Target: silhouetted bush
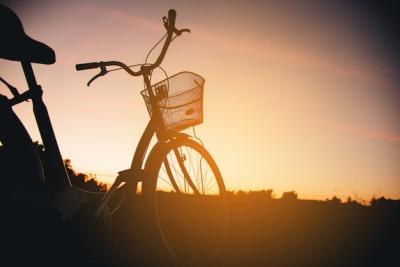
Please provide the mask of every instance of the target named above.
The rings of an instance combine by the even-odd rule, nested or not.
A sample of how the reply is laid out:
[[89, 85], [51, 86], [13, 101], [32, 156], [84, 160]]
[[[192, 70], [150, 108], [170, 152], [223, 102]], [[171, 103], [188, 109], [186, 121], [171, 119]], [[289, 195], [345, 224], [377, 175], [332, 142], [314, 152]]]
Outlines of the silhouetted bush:
[[275, 194], [273, 191], [273, 189], [269, 189], [265, 190], [261, 190], [253, 191], [254, 190], [246, 191], [242, 190], [234, 191], [227, 191], [227, 196], [230, 197], [240, 197], [257, 199], [264, 200], [271, 200], [275, 199]]
[[72, 184], [82, 189], [84, 189], [90, 191], [101, 192], [105, 192], [107, 189], [105, 184], [98, 181], [97, 180], [95, 175], [90, 175], [82, 173], [76, 173], [74, 170], [70, 159], [66, 159], [63, 161]]
[[331, 204], [342, 204], [342, 203], [341, 199], [336, 196], [334, 196], [330, 199], [326, 199], [326, 203], [327, 202]]
[[[68, 174], [71, 182], [73, 185], [85, 190], [97, 192], [105, 192], [107, 189], [105, 184], [98, 181], [96, 176], [91, 174], [78, 173], [73, 169], [71, 159], [65, 159], [64, 162], [65, 167]], [[49, 163], [46, 156], [44, 146], [35, 141], [34, 143], [39, 153], [45, 173]]]
[[370, 204], [373, 207], [396, 207], [400, 205], [400, 200], [397, 200], [387, 199], [383, 196], [379, 198], [375, 198], [375, 197], [371, 199]]
[[290, 201], [296, 201], [298, 198], [298, 194], [294, 191], [290, 191], [288, 192], [284, 192], [282, 195], [281, 200]]

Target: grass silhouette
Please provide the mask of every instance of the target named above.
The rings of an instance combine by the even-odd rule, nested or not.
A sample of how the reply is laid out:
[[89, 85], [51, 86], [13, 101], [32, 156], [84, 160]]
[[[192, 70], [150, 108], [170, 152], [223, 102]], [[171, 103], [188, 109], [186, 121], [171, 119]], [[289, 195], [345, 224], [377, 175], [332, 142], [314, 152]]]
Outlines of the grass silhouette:
[[[297, 193], [293, 191], [283, 193], [281, 198], [275, 198], [273, 190], [227, 192], [227, 232], [219, 252], [213, 262], [207, 262], [206, 266], [400, 266], [400, 259], [397, 254], [400, 249], [400, 200], [393, 200], [382, 197], [371, 199], [367, 206], [349, 198], [345, 203], [336, 197], [323, 201], [298, 199]], [[5, 262], [10, 262], [14, 266], [38, 265], [43, 266], [177, 266], [175, 262], [168, 257], [164, 248], [159, 245], [153, 228], [146, 219], [143, 200], [140, 195], [130, 197], [113, 217], [111, 222], [96, 219], [91, 215], [99, 203], [92, 203], [81, 207], [72, 219], [63, 221], [58, 211], [13, 199], [12, 201], [3, 194], [3, 208], [1, 226], [2, 257]], [[177, 244], [184, 248], [190, 257], [196, 258], [198, 251], [193, 240], [200, 237], [215, 236], [221, 229], [213, 228], [213, 218], [219, 214], [212, 214], [213, 197], [199, 199], [195, 196], [187, 197], [172, 193], [161, 193], [160, 197], [164, 206], [165, 215], [172, 230], [168, 234], [175, 237]], [[98, 191], [105, 190], [104, 185], [85, 175], [76, 173], [72, 168], [71, 162], [67, 161], [67, 171], [77, 179], [70, 179], [85, 184]], [[180, 220], [182, 214], [193, 217], [186, 226]], [[212, 211], [204, 217], [199, 216], [197, 211], [206, 210]], [[185, 231], [191, 234], [179, 239]]]
[[[400, 247], [400, 201], [381, 198], [371, 200], [368, 206], [362, 205], [354, 201], [343, 203], [336, 198], [327, 201], [301, 200], [295, 198], [293, 192], [280, 199], [275, 199], [266, 191], [228, 193], [228, 227], [227, 234], [217, 258], [208, 265], [217, 266], [399, 266], [400, 260], [397, 255]], [[141, 215], [140, 196], [134, 204], [130, 203], [125, 205], [115, 217], [111, 234], [116, 238], [110, 243], [101, 240], [106, 231], [98, 221], [90, 221], [89, 215], [90, 208], [81, 211], [81, 220], [62, 221], [57, 212], [19, 203], [7, 206], [2, 221], [2, 250], [15, 266], [37, 263], [48, 266], [72, 265], [77, 266], [172, 266], [177, 265], [172, 261], [166, 261], [161, 248], [158, 250], [150, 249], [152, 240], [144, 229], [149, 226]], [[171, 215], [178, 207], [178, 200], [182, 203], [182, 199], [174, 194], [165, 194], [166, 202], [176, 202], [171, 207]], [[200, 221], [203, 230], [210, 229], [206, 221]], [[204, 201], [198, 204], [199, 209], [206, 205]], [[206, 231], [202, 234], [213, 234]]]

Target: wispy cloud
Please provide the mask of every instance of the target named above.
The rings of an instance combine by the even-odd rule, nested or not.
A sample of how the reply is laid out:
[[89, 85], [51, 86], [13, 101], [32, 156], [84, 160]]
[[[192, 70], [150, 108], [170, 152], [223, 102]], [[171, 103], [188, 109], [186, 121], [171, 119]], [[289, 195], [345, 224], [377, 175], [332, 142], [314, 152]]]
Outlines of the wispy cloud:
[[400, 134], [395, 133], [386, 131], [379, 129], [368, 128], [366, 127], [355, 125], [343, 124], [339, 124], [334, 127], [347, 132], [368, 138], [397, 144], [400, 144]]
[[144, 27], [149, 30], [156, 31], [160, 31], [161, 25], [160, 21], [154, 21], [150, 19], [136, 15], [126, 13], [122, 11], [93, 5], [85, 4], [81, 3], [70, 7], [73, 8], [81, 12], [94, 14], [101, 18], [107, 17], [120, 22], [131, 25], [135, 25], [137, 27]]
[[391, 79], [387, 78], [400, 74], [400, 69], [391, 66], [376, 62], [367, 64], [364, 62], [359, 64], [346, 62], [341, 62], [336, 58], [330, 57], [325, 54], [319, 53], [299, 47], [293, 46], [289, 44], [283, 45], [270, 41], [255, 40], [248, 36], [240, 40], [230, 38], [228, 34], [223, 36], [215, 32], [198, 29], [195, 34], [210, 44], [212, 43], [219, 47], [232, 50], [234, 54], [250, 53], [260, 60], [264, 60], [268, 58], [279, 61], [284, 62], [299, 64], [309, 67], [326, 71], [340, 77], [350, 77], [365, 80], [380, 86], [391, 87], [396, 86]]

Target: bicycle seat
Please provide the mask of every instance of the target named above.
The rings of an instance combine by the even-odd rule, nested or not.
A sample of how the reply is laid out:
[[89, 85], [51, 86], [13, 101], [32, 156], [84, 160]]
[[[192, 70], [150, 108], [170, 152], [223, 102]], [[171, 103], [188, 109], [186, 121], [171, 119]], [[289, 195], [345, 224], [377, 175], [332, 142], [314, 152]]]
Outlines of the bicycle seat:
[[25, 33], [21, 22], [17, 15], [10, 9], [0, 3], [0, 34], [1, 38], [0, 45], [0, 58], [16, 61], [21, 61], [44, 64], [53, 64], [55, 61], [55, 53], [53, 49], [43, 43], [42, 43], [31, 38]]

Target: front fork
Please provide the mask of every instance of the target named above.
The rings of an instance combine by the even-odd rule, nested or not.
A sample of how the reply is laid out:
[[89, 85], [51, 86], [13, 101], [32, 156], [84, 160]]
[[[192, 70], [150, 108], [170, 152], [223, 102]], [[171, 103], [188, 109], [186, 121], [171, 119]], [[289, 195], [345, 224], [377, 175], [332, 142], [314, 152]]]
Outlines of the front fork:
[[[109, 205], [109, 203], [118, 190], [126, 190], [124, 193], [124, 198], [128, 196], [129, 197], [135, 195], [138, 187], [139, 182], [145, 181], [146, 177], [146, 171], [142, 167], [143, 160], [151, 139], [154, 133], [152, 120], [150, 121], [144, 132], [136, 150], [134, 156], [130, 169], [120, 171], [113, 184], [104, 196], [101, 204], [95, 213], [95, 217], [99, 217]], [[182, 138], [189, 138], [189, 135], [181, 132], [167, 131], [162, 136], [158, 136], [158, 141], [154, 148], [163, 145], [171, 139]], [[174, 150], [175, 155], [184, 175], [184, 176], [188, 183], [193, 189], [194, 193], [198, 194], [199, 193], [188, 173], [183, 163], [184, 159], [178, 149], [176, 147]], [[179, 188], [171, 173], [169, 176], [176, 192], [180, 192]], [[167, 169], [170, 169], [167, 161], [163, 161]], [[118, 206], [110, 215], [114, 213], [119, 208], [119, 204]], [[122, 198], [120, 205], [124, 200]]]
[[122, 195], [120, 200], [116, 207], [111, 210], [108, 215], [112, 215], [116, 211], [117, 211], [122, 204], [126, 196], [131, 196], [136, 193], [137, 187], [140, 180], [141, 175], [137, 173], [132, 169], [128, 169], [119, 172], [117, 177], [111, 187], [104, 196], [100, 206], [98, 208], [95, 213], [95, 217], [97, 218], [101, 216], [107, 208], [111, 207], [109, 204], [112, 198], [114, 197], [118, 190], [125, 190]]

